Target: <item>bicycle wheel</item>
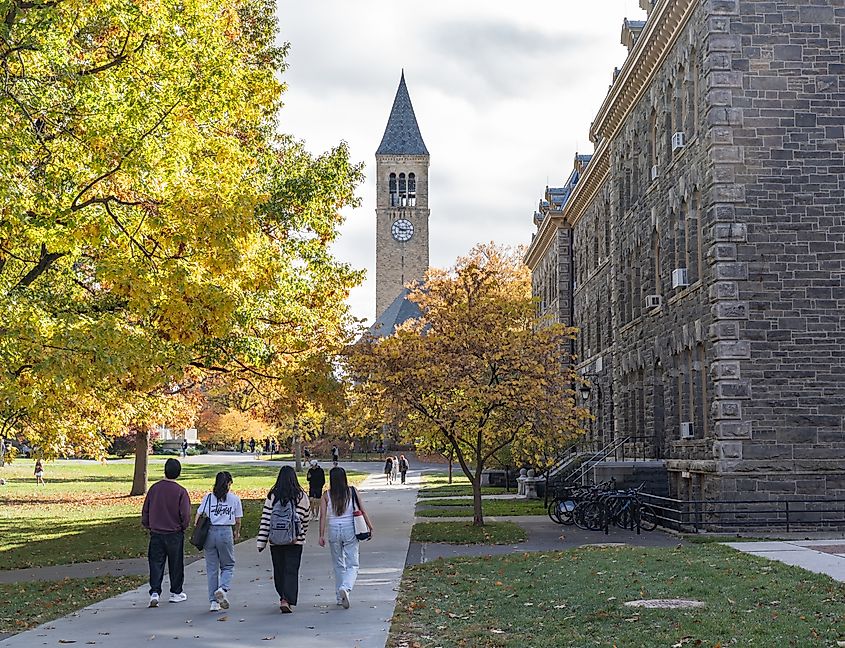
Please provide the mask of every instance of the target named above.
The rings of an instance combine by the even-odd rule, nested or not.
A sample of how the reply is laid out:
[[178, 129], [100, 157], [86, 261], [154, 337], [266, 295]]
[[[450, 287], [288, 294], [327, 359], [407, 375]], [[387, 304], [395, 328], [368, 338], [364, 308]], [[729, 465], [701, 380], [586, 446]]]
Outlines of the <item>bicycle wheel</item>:
[[648, 505], [640, 505], [638, 511], [641, 530], [649, 531], [653, 531], [657, 526], [658, 517], [656, 511]]
[[559, 500], [555, 499], [549, 503], [547, 511], [549, 518], [554, 522], [558, 524], [564, 524], [559, 516]]
[[604, 507], [598, 502], [588, 502], [578, 506], [575, 512], [581, 511], [580, 524], [577, 515], [575, 522], [580, 528], [593, 531], [602, 529], [604, 525]]

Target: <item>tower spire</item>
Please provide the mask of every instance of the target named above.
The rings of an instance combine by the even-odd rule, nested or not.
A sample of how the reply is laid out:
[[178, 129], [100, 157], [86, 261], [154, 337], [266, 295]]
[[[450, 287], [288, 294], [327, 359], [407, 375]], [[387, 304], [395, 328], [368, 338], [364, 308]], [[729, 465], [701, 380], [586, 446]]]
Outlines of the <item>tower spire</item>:
[[377, 155], [429, 155], [421, 135], [404, 77], [404, 69], [402, 69], [399, 86], [397, 90], [392, 108], [382, 140], [376, 152]]

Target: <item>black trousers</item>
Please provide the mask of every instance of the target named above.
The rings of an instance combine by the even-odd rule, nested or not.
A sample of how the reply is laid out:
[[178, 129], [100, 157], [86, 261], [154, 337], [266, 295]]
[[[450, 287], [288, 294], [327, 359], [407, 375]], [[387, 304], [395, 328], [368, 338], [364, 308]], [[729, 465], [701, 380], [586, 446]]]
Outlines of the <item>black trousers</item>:
[[405, 484], [406, 476], [406, 471], [400, 471], [401, 479], [401, 483], [404, 484]]
[[303, 545], [271, 545], [270, 549], [273, 567], [274, 584], [280, 599], [284, 599], [291, 605], [296, 605], [298, 596], [298, 581]]
[[170, 577], [170, 592], [177, 594], [182, 592], [184, 580], [184, 531], [165, 534], [151, 532], [149, 546], [150, 594], [154, 593], [161, 594], [161, 587], [164, 574], [165, 563], [167, 563]]

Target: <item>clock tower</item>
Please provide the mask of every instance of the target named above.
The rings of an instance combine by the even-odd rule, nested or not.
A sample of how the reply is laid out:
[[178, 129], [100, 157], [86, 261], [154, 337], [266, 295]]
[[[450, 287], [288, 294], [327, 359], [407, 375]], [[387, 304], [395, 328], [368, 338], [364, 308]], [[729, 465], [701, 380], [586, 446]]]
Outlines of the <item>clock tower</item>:
[[429, 235], [428, 172], [430, 156], [422, 138], [408, 92], [403, 72], [381, 143], [376, 151], [376, 317], [380, 317], [402, 293], [406, 284], [422, 280], [429, 264]]

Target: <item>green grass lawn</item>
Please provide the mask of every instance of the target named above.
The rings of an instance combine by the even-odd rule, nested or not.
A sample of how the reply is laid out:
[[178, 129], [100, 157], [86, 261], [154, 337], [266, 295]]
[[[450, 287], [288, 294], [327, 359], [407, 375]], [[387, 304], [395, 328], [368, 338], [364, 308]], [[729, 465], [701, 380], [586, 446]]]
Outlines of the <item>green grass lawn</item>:
[[59, 581], [22, 582], [10, 584], [0, 584], [0, 633], [17, 633], [55, 619], [92, 604], [138, 587], [148, 580], [143, 576], [108, 576], [86, 579], [66, 579]]
[[[741, 553], [719, 545], [687, 545], [676, 548], [587, 548], [564, 552], [511, 554], [506, 556], [441, 560], [405, 569], [388, 642], [388, 647], [512, 647], [553, 648], [675, 646], [685, 648], [722, 646], [779, 647], [836, 646], [845, 639], [845, 586], [825, 576]], [[661, 610], [624, 607], [623, 602], [645, 598], [685, 598], [703, 601], [707, 607], [687, 610]]]
[[411, 540], [419, 542], [439, 542], [453, 544], [511, 544], [523, 542], [527, 539], [527, 534], [523, 528], [512, 522], [487, 522], [482, 528], [461, 522], [427, 522], [417, 523], [412, 527]]
[[[423, 483], [417, 495], [421, 498], [446, 497], [464, 495], [472, 495], [472, 488], [468, 478], [460, 472], [453, 474], [453, 483], [449, 485], [447, 474], [443, 473], [427, 474], [423, 475]], [[500, 487], [482, 486], [482, 495], [502, 494], [506, 492], [504, 487]], [[517, 489], [514, 484], [511, 488], [511, 493]]]
[[[117, 558], [139, 557], [146, 554], [148, 537], [140, 527], [140, 512], [144, 497], [129, 497], [133, 467], [131, 463], [114, 464], [51, 462], [45, 465], [45, 485], [37, 487], [32, 478], [33, 461], [18, 460], [0, 472], [7, 483], [0, 488], [0, 570]], [[243, 540], [256, 535], [263, 501], [279, 470], [275, 465], [208, 465], [184, 464], [179, 482], [189, 491], [195, 506], [212, 487], [216, 473], [224, 468], [233, 474], [233, 491], [241, 497], [244, 505]], [[156, 481], [162, 476], [163, 462], [152, 461], [150, 467], [150, 483]], [[368, 475], [350, 471], [350, 481], [357, 484]], [[199, 553], [186, 542], [186, 555]], [[304, 473], [299, 479], [304, 483]]]
[[[483, 500], [482, 506], [484, 515], [496, 516], [545, 515], [546, 509], [542, 500], [508, 499], [500, 500]], [[415, 514], [419, 517], [472, 517], [474, 513], [471, 500], [445, 500], [429, 499], [418, 502], [420, 506], [437, 506], [437, 508], [420, 508]]]

